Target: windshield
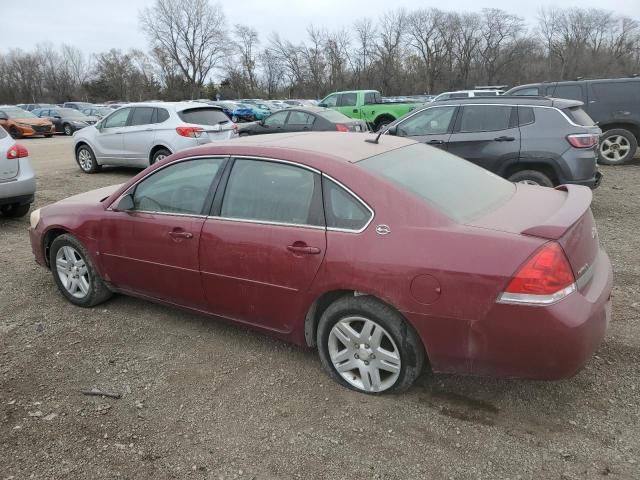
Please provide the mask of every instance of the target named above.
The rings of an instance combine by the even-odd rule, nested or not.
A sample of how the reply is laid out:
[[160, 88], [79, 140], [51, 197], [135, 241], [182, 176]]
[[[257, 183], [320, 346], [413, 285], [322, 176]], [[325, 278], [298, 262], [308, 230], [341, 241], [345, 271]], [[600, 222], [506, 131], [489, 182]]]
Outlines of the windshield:
[[6, 114], [9, 119], [32, 118], [36, 118], [36, 115], [32, 114], [32, 113], [17, 107], [12, 107], [10, 108], [1, 108], [0, 110]]
[[515, 192], [515, 185], [492, 173], [465, 160], [441, 150], [421, 144], [414, 144], [359, 161], [358, 165], [385, 178], [427, 202], [452, 219], [459, 222], [468, 221], [490, 211], [510, 198]]

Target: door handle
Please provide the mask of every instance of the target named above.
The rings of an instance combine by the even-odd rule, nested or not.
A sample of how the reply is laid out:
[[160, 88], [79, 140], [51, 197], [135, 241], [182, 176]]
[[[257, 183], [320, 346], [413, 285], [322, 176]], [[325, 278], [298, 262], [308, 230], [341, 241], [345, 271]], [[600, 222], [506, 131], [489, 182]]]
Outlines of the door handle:
[[148, 128], [146, 129], [144, 130], [146, 131], [153, 131], [153, 128]]
[[357, 109], [353, 109], [352, 113], [353, 112], [354, 113], [358, 113], [358, 110]]
[[180, 230], [173, 230], [169, 232], [170, 236], [175, 239], [180, 238], [190, 239], [194, 236], [193, 235], [192, 233]]
[[287, 246], [287, 250], [293, 253], [302, 254], [311, 254], [313, 255], [318, 254], [321, 252], [320, 248], [309, 246], [305, 244], [295, 244]]
[[442, 140], [430, 140], [425, 143], [432, 145], [443, 145], [445, 142]]
[[515, 139], [514, 137], [502, 136], [498, 137], [493, 139], [496, 141], [500, 141], [498, 142], [507, 141], [514, 141]]

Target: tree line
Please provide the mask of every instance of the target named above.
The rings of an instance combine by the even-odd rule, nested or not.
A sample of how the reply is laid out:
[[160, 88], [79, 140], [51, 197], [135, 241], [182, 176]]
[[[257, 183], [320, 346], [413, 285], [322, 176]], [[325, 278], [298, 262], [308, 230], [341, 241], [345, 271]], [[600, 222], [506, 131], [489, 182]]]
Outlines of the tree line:
[[530, 82], [574, 79], [580, 77], [613, 77], [640, 74], [640, 24], [638, 20], [601, 9], [552, 8], [540, 10], [536, 20], [529, 25], [516, 14], [492, 8], [473, 13], [452, 12], [434, 8], [411, 10], [390, 10], [375, 18], [364, 18], [334, 31], [310, 24], [304, 41], [294, 42], [286, 38], [286, 32], [275, 32], [263, 39], [250, 25], [229, 25], [221, 6], [206, 0], [156, 0], [154, 5], [139, 11], [139, 24], [149, 40], [149, 50], [131, 49], [125, 52], [116, 49], [90, 55], [71, 45], [40, 45], [31, 52], [13, 48], [0, 56], [0, 103], [55, 102], [77, 99], [99, 102], [109, 100], [135, 101], [155, 99], [176, 100], [191, 98], [214, 98], [218, 93], [223, 98], [320, 98], [332, 91], [347, 89], [379, 89], [384, 95], [433, 94], [448, 90], [471, 88], [478, 85], [516, 85]]

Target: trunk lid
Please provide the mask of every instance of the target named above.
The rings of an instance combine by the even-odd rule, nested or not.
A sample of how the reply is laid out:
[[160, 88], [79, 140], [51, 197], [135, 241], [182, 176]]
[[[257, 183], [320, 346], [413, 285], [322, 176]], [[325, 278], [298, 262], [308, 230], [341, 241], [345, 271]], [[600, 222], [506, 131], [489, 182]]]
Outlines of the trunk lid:
[[15, 144], [15, 142], [12, 137], [6, 133], [4, 129], [0, 126], [0, 182], [8, 181], [14, 178], [18, 175], [20, 162], [19, 159], [7, 159], [7, 151]]
[[565, 185], [552, 189], [542, 187], [517, 184], [517, 191], [510, 200], [485, 216], [472, 221], [467, 224], [477, 227], [537, 237], [542, 239], [557, 241], [562, 247], [577, 279], [585, 274], [596, 258], [599, 250], [599, 243], [594, 218], [590, 208], [593, 193], [587, 187], [572, 185]]

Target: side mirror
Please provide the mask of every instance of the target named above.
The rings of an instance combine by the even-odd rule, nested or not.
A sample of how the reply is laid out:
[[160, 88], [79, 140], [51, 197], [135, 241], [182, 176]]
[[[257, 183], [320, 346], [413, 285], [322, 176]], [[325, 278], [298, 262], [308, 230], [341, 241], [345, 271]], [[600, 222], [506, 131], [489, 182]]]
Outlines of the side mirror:
[[118, 203], [118, 204], [114, 210], [120, 212], [125, 212], [133, 210], [135, 206], [134, 203], [133, 199], [133, 195], [130, 193], [122, 197]]
[[397, 125], [395, 125], [390, 127], [386, 130], [386, 132], [387, 134], [392, 135], [397, 135]]
[[328, 108], [328, 105], [325, 103], [320, 103], [319, 102], [318, 107], [327, 108]]

